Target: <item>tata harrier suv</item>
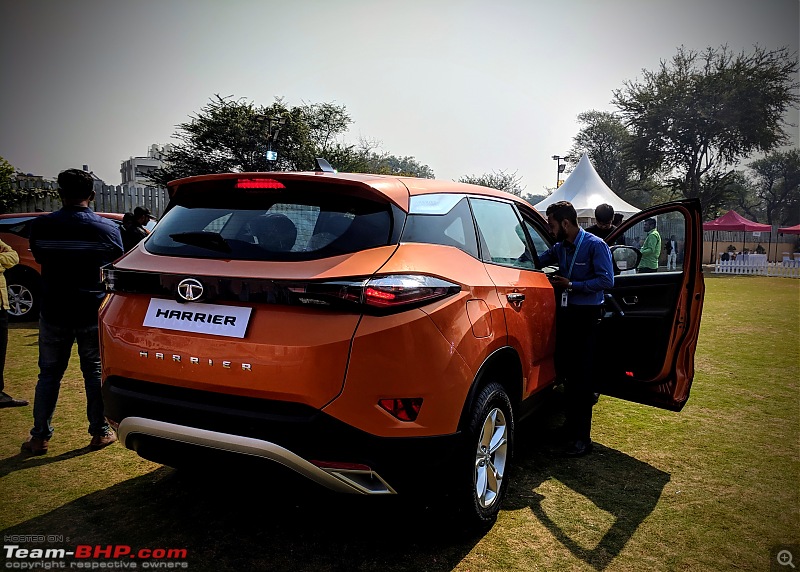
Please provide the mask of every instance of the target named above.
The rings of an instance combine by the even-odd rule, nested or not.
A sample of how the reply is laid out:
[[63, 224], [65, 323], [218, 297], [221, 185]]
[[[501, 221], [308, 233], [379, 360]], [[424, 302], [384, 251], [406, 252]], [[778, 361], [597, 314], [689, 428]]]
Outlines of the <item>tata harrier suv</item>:
[[[552, 244], [543, 218], [520, 198], [492, 189], [445, 181], [358, 174], [280, 172], [197, 176], [171, 182], [169, 208], [150, 236], [103, 273], [109, 294], [100, 312], [105, 411], [124, 444], [146, 458], [175, 466], [211, 455], [250, 459], [278, 470], [275, 462], [335, 491], [376, 495], [445, 489], [472, 521], [491, 523], [498, 511], [507, 486], [516, 424], [554, 384], [555, 295], [537, 256]], [[639, 213], [608, 239], [610, 243], [634, 240], [645, 218], [656, 216], [663, 233], [679, 236], [680, 269], [644, 274], [631, 273], [639, 254], [632, 247], [614, 246], [618, 272], [602, 331], [597, 383], [604, 394], [679, 411], [688, 398], [704, 288], [700, 268], [700, 203], [684, 200]]]

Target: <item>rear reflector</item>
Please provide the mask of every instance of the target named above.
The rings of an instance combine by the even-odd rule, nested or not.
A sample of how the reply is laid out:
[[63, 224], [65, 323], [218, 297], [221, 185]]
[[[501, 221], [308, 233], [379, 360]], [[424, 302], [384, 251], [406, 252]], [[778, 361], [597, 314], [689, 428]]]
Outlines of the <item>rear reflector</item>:
[[378, 403], [383, 409], [399, 420], [409, 422], [415, 421], [420, 411], [423, 400], [422, 398], [396, 398], [392, 399], [381, 399]]
[[285, 189], [285, 186], [279, 181], [273, 179], [263, 178], [257, 178], [253, 179], [238, 179], [235, 185], [235, 188], [240, 189]]

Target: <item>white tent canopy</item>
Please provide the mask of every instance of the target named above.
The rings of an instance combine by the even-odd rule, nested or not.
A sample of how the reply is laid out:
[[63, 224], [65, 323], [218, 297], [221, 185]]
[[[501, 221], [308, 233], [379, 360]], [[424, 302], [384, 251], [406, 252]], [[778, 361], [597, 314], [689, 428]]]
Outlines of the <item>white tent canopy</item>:
[[616, 213], [621, 213], [626, 219], [640, 210], [621, 199], [606, 185], [597, 173], [587, 155], [584, 154], [576, 167], [562, 185], [549, 196], [533, 207], [543, 215], [550, 204], [560, 201], [568, 201], [574, 205], [578, 218], [593, 218], [595, 208], [599, 205], [605, 203], [611, 205]]

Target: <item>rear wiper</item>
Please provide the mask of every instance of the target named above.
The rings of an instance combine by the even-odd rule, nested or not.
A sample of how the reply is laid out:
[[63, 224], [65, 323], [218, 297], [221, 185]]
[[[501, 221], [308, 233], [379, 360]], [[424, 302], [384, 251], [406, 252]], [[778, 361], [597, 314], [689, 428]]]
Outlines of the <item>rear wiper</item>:
[[175, 233], [169, 235], [172, 240], [186, 244], [220, 252], [230, 253], [232, 250], [226, 239], [216, 232], [202, 231], [190, 231], [188, 232]]

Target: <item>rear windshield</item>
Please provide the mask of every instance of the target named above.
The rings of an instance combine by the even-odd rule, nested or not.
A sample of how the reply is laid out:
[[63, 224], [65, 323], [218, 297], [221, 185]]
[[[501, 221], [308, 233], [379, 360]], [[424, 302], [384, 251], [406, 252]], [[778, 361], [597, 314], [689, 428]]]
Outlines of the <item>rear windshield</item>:
[[251, 260], [307, 260], [346, 254], [389, 244], [391, 233], [392, 215], [388, 204], [327, 189], [323, 191], [305, 188], [279, 189], [236, 189], [230, 187], [224, 190], [207, 188], [177, 194], [173, 205], [161, 219], [144, 246], [151, 253], [170, 256]]

